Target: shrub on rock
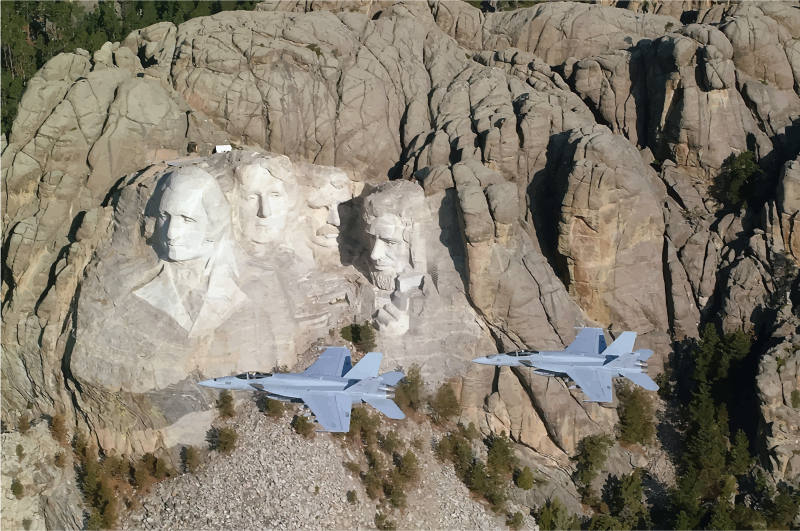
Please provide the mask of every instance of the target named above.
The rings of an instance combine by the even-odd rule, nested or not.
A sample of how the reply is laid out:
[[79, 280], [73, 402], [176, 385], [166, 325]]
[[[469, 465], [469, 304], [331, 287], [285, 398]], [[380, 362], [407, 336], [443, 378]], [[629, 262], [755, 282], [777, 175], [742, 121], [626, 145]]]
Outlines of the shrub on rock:
[[50, 429], [51, 434], [53, 438], [63, 446], [67, 445], [68, 432], [66, 427], [65, 420], [64, 416], [60, 414], [56, 414], [52, 419]]
[[449, 384], [444, 384], [438, 388], [434, 398], [431, 402], [431, 406], [433, 410], [434, 418], [439, 422], [444, 419], [448, 419], [460, 413], [460, 407], [455, 393]]
[[223, 419], [230, 418], [234, 417], [236, 413], [234, 405], [234, 398], [228, 390], [223, 390], [220, 394], [220, 396], [217, 402], [217, 407], [220, 413], [220, 415]]
[[223, 453], [229, 453], [235, 449], [238, 438], [238, 435], [234, 428], [230, 427], [224, 427], [219, 429], [218, 434], [218, 443], [216, 449]]
[[305, 438], [310, 437], [314, 432], [313, 423], [308, 420], [308, 418], [302, 415], [296, 415], [292, 423], [292, 426], [297, 433]]
[[356, 492], [352, 490], [348, 490], [346, 495], [348, 503], [354, 505], [358, 503], [358, 498]]
[[399, 450], [403, 448], [404, 444], [402, 440], [393, 430], [389, 430], [385, 437], [379, 437], [380, 442], [383, 449], [390, 454], [392, 454]]
[[67, 455], [63, 452], [61, 452], [55, 455], [54, 464], [59, 468], [64, 469], [66, 466], [68, 461], [67, 460]]
[[516, 511], [511, 517], [506, 520], [506, 525], [510, 528], [516, 530], [520, 529], [524, 523], [524, 519], [523, 515], [520, 511]]
[[12, 494], [18, 499], [22, 499], [24, 490], [22, 485], [16, 477], [12, 482], [12, 487], [11, 485]]
[[418, 364], [413, 364], [409, 369], [404, 377], [396, 387], [395, 396], [395, 402], [402, 408], [418, 410], [424, 403], [423, 395], [424, 381], [421, 375], [421, 370]]
[[184, 461], [185, 471], [195, 473], [199, 467], [201, 462], [199, 453], [198, 449], [191, 445], [186, 447], [184, 455]]
[[516, 478], [516, 485], [520, 488], [524, 490], [529, 490], [534, 486], [535, 480], [533, 474], [528, 466], [525, 467], [519, 474]]
[[18, 423], [18, 428], [19, 432], [23, 435], [27, 434], [30, 428], [30, 420], [27, 414], [23, 413], [20, 417]]
[[397, 524], [395, 520], [390, 520], [387, 515], [385, 515], [381, 512], [377, 512], [375, 516], [374, 521], [375, 525], [378, 530], [387, 531], [393, 531], [397, 529]]
[[349, 461], [344, 464], [345, 468], [352, 474], [357, 477], [360, 476], [361, 470], [361, 466], [358, 462]]
[[264, 408], [267, 415], [268, 416], [274, 419], [280, 418], [284, 415], [285, 409], [283, 402], [265, 397], [264, 404]]

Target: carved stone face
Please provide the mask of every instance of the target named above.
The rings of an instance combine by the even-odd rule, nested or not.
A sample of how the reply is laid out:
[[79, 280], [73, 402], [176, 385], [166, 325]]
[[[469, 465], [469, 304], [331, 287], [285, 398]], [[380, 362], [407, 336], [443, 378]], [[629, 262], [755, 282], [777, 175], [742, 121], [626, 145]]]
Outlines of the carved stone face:
[[374, 284], [380, 289], [389, 290], [394, 288], [394, 280], [410, 263], [410, 248], [404, 237], [405, 228], [402, 220], [395, 214], [386, 213], [373, 219], [369, 226], [367, 231], [372, 237], [370, 257], [370, 270]]
[[269, 170], [259, 166], [254, 166], [242, 171], [238, 201], [239, 219], [243, 234], [249, 239], [257, 243], [265, 243], [277, 241], [282, 238], [290, 203], [290, 198], [281, 180], [272, 175]]
[[334, 171], [324, 177], [324, 185], [320, 188], [315, 190], [309, 197], [307, 203], [314, 211], [311, 216], [311, 220], [313, 232], [312, 239], [316, 244], [327, 247], [334, 247], [339, 233], [338, 228], [340, 224], [338, 209], [340, 204], [352, 199], [352, 195], [349, 180], [344, 172]]
[[185, 261], [205, 257], [210, 257], [214, 250], [214, 242], [207, 238], [209, 230], [209, 217], [202, 203], [203, 190], [196, 188], [192, 189], [186, 181], [175, 187], [167, 187], [164, 191], [159, 206], [157, 220], [158, 239], [165, 254], [173, 261]]

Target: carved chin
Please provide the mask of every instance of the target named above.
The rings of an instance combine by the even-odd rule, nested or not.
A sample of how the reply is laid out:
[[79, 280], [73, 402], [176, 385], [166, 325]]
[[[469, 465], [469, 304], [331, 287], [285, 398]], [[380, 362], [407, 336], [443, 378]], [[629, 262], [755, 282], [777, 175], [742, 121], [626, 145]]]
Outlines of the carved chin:
[[282, 238], [283, 227], [263, 226], [251, 225], [245, 227], [243, 230], [244, 236], [256, 243], [268, 243], [278, 241]]
[[382, 290], [392, 290], [394, 287], [394, 282], [397, 275], [394, 270], [388, 271], [374, 271], [374, 269], [371, 273], [373, 284]]

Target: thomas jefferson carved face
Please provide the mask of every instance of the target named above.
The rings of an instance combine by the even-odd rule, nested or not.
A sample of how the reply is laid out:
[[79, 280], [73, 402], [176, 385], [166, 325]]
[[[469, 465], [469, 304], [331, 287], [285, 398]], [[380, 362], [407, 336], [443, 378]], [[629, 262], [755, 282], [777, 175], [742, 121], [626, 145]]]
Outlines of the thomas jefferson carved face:
[[159, 187], [161, 194], [156, 213], [156, 236], [163, 252], [170, 260], [178, 262], [210, 257], [222, 235], [229, 226], [229, 207], [219, 186], [214, 178], [203, 170], [192, 168], [167, 174]]
[[294, 173], [288, 158], [282, 156], [269, 159], [257, 159], [254, 164], [245, 167], [237, 172], [237, 176], [239, 192], [236, 198], [239, 215], [239, 224], [245, 237], [256, 243], [264, 243], [277, 242], [283, 238], [286, 227], [286, 219], [296, 200], [296, 186], [291, 186], [294, 182]]

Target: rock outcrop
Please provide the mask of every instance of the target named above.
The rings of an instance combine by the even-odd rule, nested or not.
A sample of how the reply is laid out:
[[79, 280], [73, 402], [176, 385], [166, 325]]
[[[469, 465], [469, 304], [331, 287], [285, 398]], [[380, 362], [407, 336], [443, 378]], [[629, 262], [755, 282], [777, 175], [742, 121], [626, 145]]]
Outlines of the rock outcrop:
[[[379, 328], [377, 344], [392, 365], [420, 364], [430, 386], [454, 379], [462, 401], [462, 418], [487, 433], [509, 432], [531, 463], [543, 463], [562, 496], [574, 496], [565, 468], [585, 435], [614, 432], [616, 410], [584, 402], [561, 381], [510, 369], [494, 373], [469, 361], [494, 349], [559, 348], [574, 339], [576, 325], [593, 325], [641, 333], [637, 346], [655, 350], [653, 369], [668, 359], [671, 339], [697, 338], [700, 321], [718, 320], [723, 331], [754, 330], [791, 310], [791, 271], [800, 258], [798, 124], [800, 113], [800, 11], [778, 2], [719, 4], [704, 0], [619, 7], [549, 2], [511, 12], [484, 13], [463, 1], [263, 2], [255, 12], [231, 12], [145, 28], [90, 55], [82, 50], [54, 57], [29, 83], [9, 137], [2, 142], [3, 219], [2, 418], [10, 427], [30, 402], [34, 415], [64, 413], [71, 428], [88, 428], [102, 449], [136, 454], [204, 443], [214, 397], [194, 385], [202, 377], [304, 361], [348, 323], [372, 320]], [[205, 171], [215, 183], [231, 230], [214, 242], [214, 258], [196, 271], [177, 266], [158, 239], [160, 195], [169, 174], [189, 169]], [[791, 419], [791, 367], [786, 345], [764, 358], [760, 374], [765, 424], [776, 425], [766, 444], [776, 478], [795, 476], [779, 419]], [[738, 212], [726, 210], [713, 184], [732, 156], [750, 150], [765, 171], [758, 184], [763, 200]], [[391, 218], [393, 275], [375, 274], [377, 234], [368, 225], [384, 214]], [[274, 215], [247, 209], [246, 198], [272, 177], [282, 210]], [[386, 213], [370, 210], [371, 196], [392, 188], [412, 190], [383, 201]], [[56, 503], [48, 518], [69, 528], [69, 513]], [[218, 287], [226, 301], [201, 314]], [[149, 296], [161, 282], [175, 300]], [[232, 154], [211, 154], [219, 144], [234, 144]]]
[[[798, 377], [798, 351], [800, 351], [800, 336], [792, 335], [765, 353], [760, 363], [756, 380], [760, 405], [760, 429], [764, 431], [760, 450], [766, 454], [768, 469], [775, 481], [785, 481], [797, 485], [800, 480], [800, 444], [798, 440], [798, 430], [800, 430], [800, 381]], [[786, 323], [797, 332], [797, 319]]]

